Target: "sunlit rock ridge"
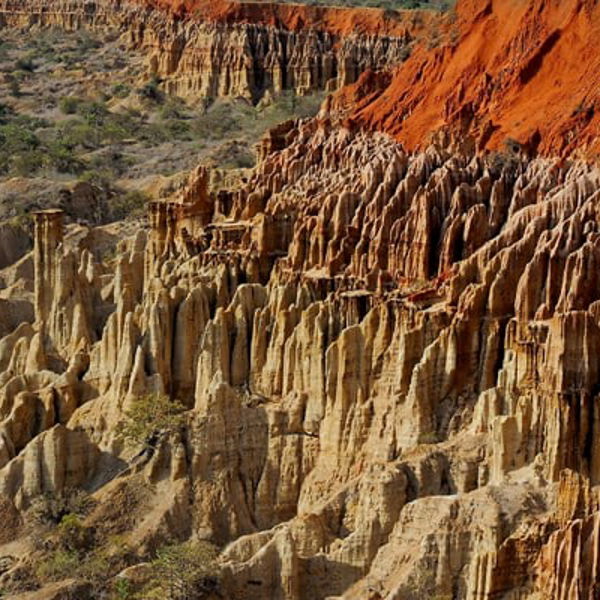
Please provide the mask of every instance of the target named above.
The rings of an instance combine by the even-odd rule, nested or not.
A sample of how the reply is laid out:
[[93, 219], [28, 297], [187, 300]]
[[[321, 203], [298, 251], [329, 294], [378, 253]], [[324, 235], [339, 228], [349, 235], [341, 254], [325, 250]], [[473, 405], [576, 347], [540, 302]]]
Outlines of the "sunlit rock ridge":
[[[318, 118], [284, 123], [266, 135], [258, 148], [259, 164], [236, 190], [212, 189], [208, 169], [198, 166], [182, 191], [149, 205], [149, 225], [119, 242], [112, 262], [94, 252], [98, 232], [66, 221], [60, 209], [34, 214], [35, 250], [1, 273], [4, 336], [0, 342], [0, 488], [6, 513], [25, 519], [37, 496], [79, 486], [105, 506], [114, 501], [127, 481], [141, 475], [149, 490], [125, 533], [141, 558], [168, 539], [205, 539], [219, 547], [221, 599], [524, 599], [591, 600], [599, 596], [600, 368], [600, 171], [592, 160], [534, 152], [488, 153], [478, 146], [470, 120], [459, 133], [454, 126], [431, 127], [420, 150], [348, 113], [355, 85], [326, 100]], [[157, 392], [185, 405], [185, 426], [176, 434], [155, 436], [152, 453], [134, 459], [116, 432], [134, 400]], [[39, 24], [39, 13], [13, 10], [3, 1], [2, 14], [8, 24]], [[202, 29], [179, 15], [145, 9], [144, 23], [176, 18], [172, 27]], [[173, 46], [147, 43], [162, 50], [152, 59], [167, 74]], [[192, 81], [176, 75], [163, 84], [204, 94]], [[474, 20], [494, 19], [499, 2], [488, 2]], [[367, 86], [388, 76], [366, 73], [356, 85]], [[528, 2], [551, 14], [556, 3]], [[227, 43], [247, 34], [244, 24]], [[147, 37], [136, 27], [134, 42]], [[254, 94], [246, 79], [239, 89]], [[522, 32], [524, 45], [535, 31]]]

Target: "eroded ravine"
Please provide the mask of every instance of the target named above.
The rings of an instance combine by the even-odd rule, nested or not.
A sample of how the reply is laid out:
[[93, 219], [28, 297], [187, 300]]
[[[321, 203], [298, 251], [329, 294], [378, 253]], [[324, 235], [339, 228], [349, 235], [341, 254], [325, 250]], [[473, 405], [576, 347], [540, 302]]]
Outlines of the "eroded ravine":
[[[165, 11], [154, 10], [142, 2], [109, 0], [83, 3], [77, 0], [52, 1], [30, 0], [26, 2], [3, 0], [0, 4], [0, 24], [10, 28], [57, 27], [73, 30], [85, 28], [97, 31], [116, 30], [131, 48], [146, 54], [148, 72], [164, 80], [164, 89], [173, 95], [192, 100], [239, 97], [258, 102], [266, 93], [275, 94], [288, 89], [303, 95], [316, 90], [332, 91], [355, 80], [366, 70], [388, 68], [405, 60], [410, 53], [409, 46], [423, 31], [430, 17], [412, 18], [408, 15], [396, 17], [383, 28], [380, 23], [387, 21], [382, 11], [368, 10], [341, 11], [316, 9], [312, 24], [303, 28], [296, 23], [307, 20], [306, 7], [297, 6], [295, 11], [282, 7], [283, 14], [270, 21], [250, 11], [223, 15], [211, 13], [222, 5], [205, 3], [196, 11], [182, 18]], [[223, 3], [224, 10], [236, 6]], [[210, 13], [202, 19], [203, 9]]]
[[[285, 122], [262, 139], [259, 165], [237, 190], [211, 189], [206, 168], [195, 169], [183, 191], [149, 206], [149, 227], [121, 237], [114, 259], [101, 261], [93, 253], [93, 230], [67, 223], [61, 210], [35, 214], [35, 251], [3, 274], [7, 315], [29, 301], [33, 313], [0, 341], [0, 488], [7, 517], [17, 515], [11, 536], [24, 534], [19, 522], [40, 495], [77, 487], [90, 491], [100, 507], [85, 518], [87, 526], [100, 529], [113, 518], [141, 563], [168, 538], [209, 540], [220, 548], [220, 597], [235, 599], [371, 598], [522, 598], [593, 599], [598, 591], [600, 448], [597, 411], [600, 346], [598, 168], [582, 161], [483, 153], [440, 136], [421, 152], [409, 153], [392, 137], [338, 121], [330, 99], [317, 119]], [[151, 451], [135, 454], [117, 435], [119, 424], [136, 399], [157, 392], [185, 405], [185, 425], [176, 433], [154, 435]], [[3, 580], [8, 584], [41, 555], [18, 556]], [[124, 490], [142, 485], [126, 521], [118, 510]]]

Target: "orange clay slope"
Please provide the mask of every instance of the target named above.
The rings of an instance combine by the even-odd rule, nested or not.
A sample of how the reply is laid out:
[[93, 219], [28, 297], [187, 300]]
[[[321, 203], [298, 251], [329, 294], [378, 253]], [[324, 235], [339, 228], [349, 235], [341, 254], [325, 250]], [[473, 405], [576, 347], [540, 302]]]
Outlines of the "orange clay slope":
[[458, 0], [453, 41], [434, 49], [419, 48], [390, 78], [367, 73], [354, 85], [341, 91], [335, 102], [347, 110], [349, 121], [357, 125], [390, 133], [410, 149], [424, 147], [433, 132], [443, 130], [464, 136], [468, 133], [479, 149], [501, 149], [518, 144], [532, 153], [560, 156], [576, 155], [595, 160], [600, 159], [600, 50], [600, 4], [595, 0]]
[[279, 4], [268, 2], [238, 2], [227, 0], [135, 0], [141, 4], [168, 11], [178, 18], [188, 18], [202, 21], [228, 23], [251, 23], [269, 25], [292, 31], [304, 29], [316, 29], [340, 36], [345, 36], [355, 33], [402, 36], [409, 32], [416, 38], [420, 32], [426, 31], [440, 20], [440, 14], [433, 11], [419, 11], [409, 10], [394, 12], [380, 9], [313, 6], [306, 4]]

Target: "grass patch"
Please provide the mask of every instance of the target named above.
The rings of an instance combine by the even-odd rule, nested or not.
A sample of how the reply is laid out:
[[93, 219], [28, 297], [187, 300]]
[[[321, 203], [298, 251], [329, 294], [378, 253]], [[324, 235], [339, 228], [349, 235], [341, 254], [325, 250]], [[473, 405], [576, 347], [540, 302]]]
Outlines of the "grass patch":
[[[139, 84], [143, 71], [143, 56], [122, 48], [117, 36], [67, 32], [52, 28], [28, 32], [6, 31], [0, 46], [0, 68], [4, 74], [0, 81], [0, 195], [3, 182], [13, 177], [48, 180], [59, 185], [73, 186], [79, 181], [92, 183], [103, 207], [100, 221], [142, 214], [146, 199], [142, 194], [129, 194], [139, 181], [147, 182], [158, 175], [169, 176], [188, 171], [203, 161], [219, 169], [232, 170], [252, 167], [255, 163], [254, 145], [267, 130], [290, 118], [309, 117], [316, 114], [324, 97], [322, 93], [299, 97], [289, 91], [256, 106], [242, 99], [196, 99], [193, 103], [165, 94], [163, 83], [157, 77], [148, 77], [145, 83]], [[55, 205], [57, 196], [44, 195], [41, 187], [29, 201], [39, 208]], [[10, 216], [4, 205], [0, 205], [0, 219]], [[80, 217], [89, 222], [89, 210]]]

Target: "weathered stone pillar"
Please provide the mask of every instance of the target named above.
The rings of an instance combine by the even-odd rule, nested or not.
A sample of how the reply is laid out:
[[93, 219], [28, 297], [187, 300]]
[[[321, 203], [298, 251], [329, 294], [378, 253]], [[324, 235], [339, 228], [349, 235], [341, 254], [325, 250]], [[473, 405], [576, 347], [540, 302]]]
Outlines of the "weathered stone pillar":
[[50, 209], [34, 213], [34, 257], [35, 279], [35, 316], [38, 323], [45, 322], [48, 318], [52, 303], [55, 284], [58, 249], [63, 241], [63, 211], [59, 209]]

